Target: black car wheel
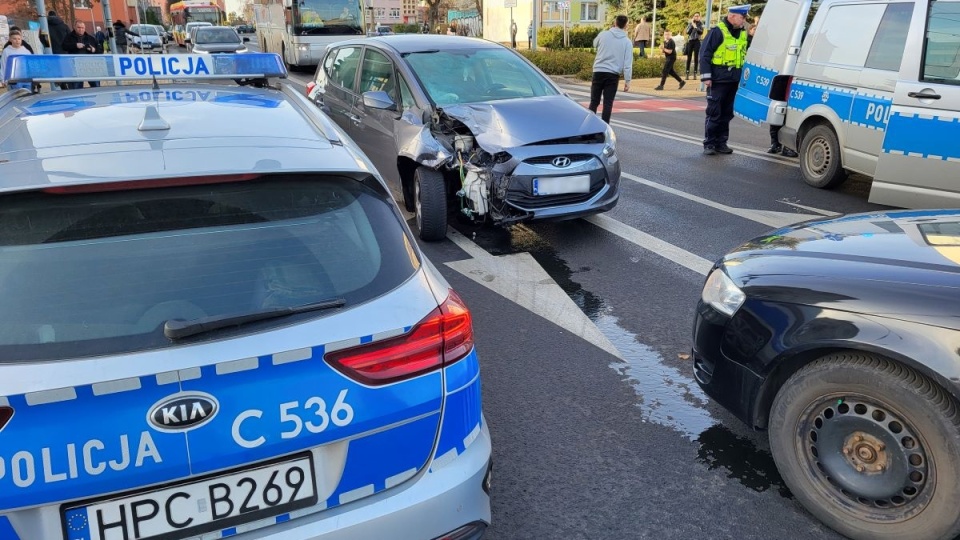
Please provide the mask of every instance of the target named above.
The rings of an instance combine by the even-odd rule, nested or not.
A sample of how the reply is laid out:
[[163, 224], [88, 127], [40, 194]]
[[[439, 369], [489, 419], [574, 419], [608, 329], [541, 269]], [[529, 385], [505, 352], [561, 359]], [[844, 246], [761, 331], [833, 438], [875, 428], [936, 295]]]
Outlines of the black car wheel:
[[447, 209], [446, 190], [443, 176], [440, 172], [424, 167], [418, 167], [414, 176], [414, 196], [416, 221], [419, 231], [420, 238], [425, 241], [437, 241], [442, 239], [446, 236], [447, 222]]
[[769, 437], [772, 454], [785, 482], [803, 505], [824, 523], [850, 538], [889, 539], [920, 539], [952, 538], [960, 532], [960, 512], [956, 509], [960, 494], [960, 413], [957, 402], [932, 381], [912, 369], [870, 354], [833, 354], [802, 368], [787, 380], [774, 399], [769, 422]]
[[817, 125], [809, 130], [804, 136], [800, 145], [799, 159], [802, 174], [805, 182], [814, 187], [821, 188], [831, 188], [839, 185], [847, 178], [846, 171], [842, 168], [840, 146], [836, 135], [830, 127], [825, 125]]

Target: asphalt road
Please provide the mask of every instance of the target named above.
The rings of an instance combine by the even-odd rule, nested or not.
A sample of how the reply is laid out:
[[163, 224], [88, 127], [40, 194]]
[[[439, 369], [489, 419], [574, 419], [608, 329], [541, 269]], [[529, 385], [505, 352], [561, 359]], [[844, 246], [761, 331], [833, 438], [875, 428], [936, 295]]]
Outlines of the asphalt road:
[[[798, 506], [774, 468], [764, 433], [753, 432], [707, 399], [694, 382], [689, 355], [694, 308], [709, 264], [731, 248], [772, 228], [819, 214], [858, 212], [879, 208], [866, 202], [867, 180], [854, 177], [839, 191], [821, 191], [804, 185], [795, 160], [766, 155], [767, 131], [736, 120], [732, 125], [733, 156], [701, 156], [703, 98], [669, 101], [666, 93], [643, 110], [613, 114], [624, 175], [620, 202], [614, 210], [594, 219], [520, 225], [508, 229], [474, 228], [458, 224], [448, 240], [421, 247], [472, 308], [482, 366], [484, 409], [494, 441], [493, 522], [488, 538], [768, 538], [785, 534], [792, 538], [830, 538], [834, 535]], [[559, 291], [563, 301], [552, 310], [530, 305], [528, 291], [548, 297], [550, 291]], [[583, 86], [565, 86], [572, 97], [585, 102]], [[292, 83], [303, 85], [310, 74], [292, 74]]]

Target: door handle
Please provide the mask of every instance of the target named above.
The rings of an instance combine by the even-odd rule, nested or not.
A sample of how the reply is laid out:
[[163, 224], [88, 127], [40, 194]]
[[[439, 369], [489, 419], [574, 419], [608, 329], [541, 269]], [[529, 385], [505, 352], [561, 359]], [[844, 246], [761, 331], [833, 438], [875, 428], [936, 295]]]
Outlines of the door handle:
[[907, 97], [922, 99], [930, 99], [937, 100], [941, 98], [941, 96], [931, 90], [924, 90], [919, 92], [909, 92]]
[[361, 123], [361, 118], [357, 115], [353, 114], [349, 114], [348, 116], [350, 120], [357, 124]]

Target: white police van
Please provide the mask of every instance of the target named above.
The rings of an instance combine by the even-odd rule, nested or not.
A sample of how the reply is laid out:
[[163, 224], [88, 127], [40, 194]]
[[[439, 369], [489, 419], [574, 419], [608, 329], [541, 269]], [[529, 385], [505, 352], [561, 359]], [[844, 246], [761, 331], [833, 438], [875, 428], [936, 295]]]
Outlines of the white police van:
[[748, 53], [735, 106], [735, 114], [751, 122], [782, 126], [778, 138], [783, 145], [798, 151], [803, 180], [816, 187], [827, 188], [841, 184], [850, 170], [873, 177], [870, 202], [912, 208], [960, 206], [960, 60], [960, 1], [906, 2], [894, 0], [772, 0], [767, 3]]
[[[479, 538], [490, 521], [490, 437], [481, 410], [479, 366], [469, 310], [421, 252], [382, 179], [353, 142], [294, 89], [267, 79], [287, 75], [278, 54], [21, 56], [11, 59], [11, 80], [28, 82], [121, 81], [122, 85], [34, 94], [22, 89], [0, 96], [0, 447], [0, 540], [46, 540], [391, 538]], [[210, 83], [225, 77], [242, 85]]]

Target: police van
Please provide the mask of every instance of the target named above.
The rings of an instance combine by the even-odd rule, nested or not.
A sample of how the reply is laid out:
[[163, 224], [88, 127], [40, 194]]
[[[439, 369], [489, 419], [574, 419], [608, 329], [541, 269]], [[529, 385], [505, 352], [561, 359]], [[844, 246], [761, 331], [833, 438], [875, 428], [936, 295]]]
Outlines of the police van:
[[124, 84], [42, 93], [18, 90], [0, 96], [0, 449], [0, 540], [158, 540], [231, 538], [253, 540], [400, 538], [479, 538], [490, 521], [491, 444], [481, 408], [479, 364], [469, 309], [423, 254], [378, 172], [351, 140], [294, 88], [276, 81], [287, 73], [278, 54], [211, 55], [23, 55], [9, 59], [9, 80], [30, 83], [116, 81]]
[[746, 59], [735, 105], [735, 114], [752, 123], [782, 126], [778, 134], [781, 144], [798, 151], [803, 180], [814, 187], [829, 188], [841, 184], [850, 170], [873, 177], [869, 202], [912, 208], [960, 206], [960, 39], [960, 1], [907, 2], [892, 0], [772, 0], [767, 3]]

